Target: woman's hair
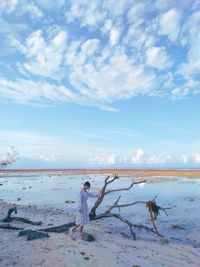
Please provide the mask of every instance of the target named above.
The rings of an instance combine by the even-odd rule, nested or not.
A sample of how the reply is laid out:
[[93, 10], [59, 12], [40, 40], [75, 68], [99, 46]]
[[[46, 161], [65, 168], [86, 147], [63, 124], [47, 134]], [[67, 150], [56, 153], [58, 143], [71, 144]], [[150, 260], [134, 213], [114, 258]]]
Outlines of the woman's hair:
[[84, 183], [84, 186], [88, 186], [90, 189], [90, 183], [88, 181]]

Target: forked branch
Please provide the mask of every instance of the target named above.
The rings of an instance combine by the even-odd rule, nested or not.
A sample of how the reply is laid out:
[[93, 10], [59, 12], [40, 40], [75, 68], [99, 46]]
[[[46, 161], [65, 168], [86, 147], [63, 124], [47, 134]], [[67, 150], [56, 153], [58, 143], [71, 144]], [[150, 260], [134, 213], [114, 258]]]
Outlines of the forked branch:
[[[101, 190], [101, 195], [97, 200], [94, 205], [89, 214], [91, 220], [97, 220], [103, 218], [109, 217], [113, 217], [117, 218], [128, 225], [129, 227], [134, 240], [135, 240], [136, 237], [134, 231], [133, 233], [133, 228], [145, 229], [149, 231], [153, 232], [160, 236], [161, 236], [158, 231], [155, 224], [155, 220], [159, 213], [159, 210], [163, 210], [166, 214], [166, 208], [162, 208], [156, 205], [155, 201], [155, 197], [152, 201], [137, 201], [130, 203], [122, 204], [118, 204], [121, 197], [122, 196], [119, 196], [113, 205], [112, 205], [103, 213], [96, 215], [96, 211], [99, 206], [102, 202], [104, 198], [104, 196], [114, 192], [118, 192], [122, 191], [129, 190], [135, 185], [143, 183], [147, 182], [144, 180], [136, 182], [134, 180], [128, 187], [116, 189], [111, 189], [106, 191], [108, 184], [112, 184], [115, 180], [119, 179], [119, 176], [115, 175], [114, 176], [113, 178], [109, 180], [109, 176], [105, 178], [104, 185]], [[153, 228], [151, 228], [141, 225], [134, 224], [128, 220], [123, 217], [120, 213], [120, 208], [122, 208], [132, 206], [137, 204], [142, 204], [146, 205], [149, 209], [150, 215], [151, 220], [153, 224]], [[115, 208], [119, 208], [119, 213], [114, 213], [111, 211]], [[154, 216], [153, 218], [153, 214], [154, 212]]]

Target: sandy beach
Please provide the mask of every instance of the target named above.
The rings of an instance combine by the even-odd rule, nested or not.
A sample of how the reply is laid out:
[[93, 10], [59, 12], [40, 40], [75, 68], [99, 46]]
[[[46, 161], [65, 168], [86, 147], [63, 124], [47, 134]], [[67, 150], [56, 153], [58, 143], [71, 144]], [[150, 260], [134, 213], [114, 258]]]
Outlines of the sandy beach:
[[[28, 241], [25, 236], [18, 237], [19, 230], [12, 230], [0, 229], [0, 266], [54, 266], [58, 267], [89, 266], [105, 267], [109, 266], [136, 267], [166, 266], [170, 267], [185, 266], [200, 266], [200, 246], [199, 219], [197, 211], [199, 203], [199, 171], [167, 171], [169, 172], [159, 171], [142, 170], [138, 171], [133, 170], [124, 172], [118, 171], [121, 177], [114, 187], [128, 185], [134, 179], [140, 179], [144, 177], [148, 180], [145, 186], [135, 187], [122, 196], [122, 203], [133, 199], [148, 200], [158, 192], [160, 193], [158, 202], [170, 207], [169, 216], [161, 215], [156, 223], [163, 237], [159, 237], [154, 233], [136, 230], [137, 241], [132, 240], [128, 226], [115, 220], [103, 219], [91, 222], [84, 230], [95, 237], [95, 241], [89, 242], [82, 240], [79, 232], [74, 233], [76, 240], [70, 239], [69, 232], [61, 233], [48, 233], [50, 237]], [[10, 226], [35, 230], [48, 227], [57, 226], [74, 221], [77, 204], [77, 194], [81, 184], [87, 179], [91, 181], [94, 192], [98, 192], [107, 174], [112, 175], [113, 170], [100, 172], [82, 170], [54, 171], [44, 173], [35, 171], [7, 172], [5, 177], [0, 179], [2, 183], [1, 190], [0, 209], [0, 220], [6, 217], [7, 212], [10, 207], [17, 207], [18, 213], [11, 216], [27, 218], [33, 221], [42, 221], [42, 226], [33, 226], [22, 222], [12, 221]], [[131, 218], [129, 215], [130, 209], [122, 215], [129, 216], [131, 220], [149, 226], [153, 226], [148, 219], [148, 213], [145, 207], [140, 206], [135, 210], [131, 210]], [[102, 209], [117, 199], [115, 193], [110, 198], [106, 198]], [[75, 200], [75, 203], [67, 204], [66, 199]], [[92, 207], [92, 201], [88, 205]]]
[[[97, 239], [92, 242], [83, 241], [77, 231], [75, 235], [76, 239], [72, 241], [68, 233], [50, 233], [49, 238], [27, 241], [25, 237], [18, 237], [18, 231], [0, 229], [0, 258], [1, 266], [56, 266], [60, 267], [87, 266], [99, 266], [103, 267], [110, 266], [139, 266], [143, 267], [158, 266], [166, 266], [170, 267], [181, 266], [200, 266], [200, 247], [194, 247], [182, 244], [174, 244], [164, 239], [154, 236], [152, 240], [144, 241], [134, 241], [130, 238], [118, 233], [111, 233], [107, 229], [96, 222], [92, 222], [85, 230]], [[72, 221], [74, 217], [61, 212], [44, 209], [28, 208], [18, 206], [18, 212], [17, 216], [28, 218], [35, 221], [42, 221], [44, 226], [58, 225]], [[31, 226], [18, 222], [12, 222], [12, 226], [23, 227], [26, 229], [37, 229], [39, 226]], [[0, 208], [1, 220], [7, 212], [9, 206], [2, 202]]]

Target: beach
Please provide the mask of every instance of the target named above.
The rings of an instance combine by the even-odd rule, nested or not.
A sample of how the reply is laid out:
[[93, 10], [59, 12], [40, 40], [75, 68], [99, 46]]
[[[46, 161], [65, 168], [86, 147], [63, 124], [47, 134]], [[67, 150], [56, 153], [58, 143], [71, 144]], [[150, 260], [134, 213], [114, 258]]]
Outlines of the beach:
[[[186, 175], [179, 180], [165, 181], [167, 179], [178, 177], [177, 174], [167, 177], [160, 173], [154, 180], [150, 179], [146, 188], [158, 188], [162, 193], [162, 186], [169, 185], [169, 189], [173, 183], [181, 188], [190, 187], [194, 195], [188, 195], [188, 200], [184, 195], [184, 199], [174, 198], [170, 203], [166, 203], [165, 198], [162, 201], [162, 195], [158, 196], [161, 203], [171, 208], [168, 212], [168, 216], [162, 214], [156, 222], [162, 237], [144, 230], [136, 230], [136, 241], [133, 240], [129, 232], [127, 225], [120, 223], [114, 219], [110, 220], [105, 219], [91, 222], [85, 229], [86, 232], [91, 234], [95, 237], [95, 241], [89, 242], [82, 240], [78, 230], [75, 234], [76, 241], [71, 239], [68, 232], [62, 233], [48, 233], [50, 237], [27, 241], [25, 236], [18, 237], [19, 230], [12, 230], [0, 229], [0, 266], [59, 266], [57, 267], [72, 266], [136, 266], [146, 267], [157, 266], [200, 266], [200, 251], [199, 216], [197, 211], [199, 204], [199, 195], [194, 192], [193, 187], [200, 189], [198, 175], [186, 179]], [[58, 203], [48, 205], [47, 200], [43, 203], [45, 196], [37, 203], [36, 194], [33, 183], [27, 188], [33, 178], [35, 184], [39, 177], [33, 177], [33, 171], [27, 179], [27, 171], [23, 181], [21, 172], [16, 179], [16, 172], [10, 177], [2, 178], [1, 196], [2, 196], [4, 187], [9, 199], [13, 194], [16, 201], [8, 201], [8, 199], [1, 199], [0, 204], [0, 220], [6, 217], [7, 212], [10, 207], [17, 207], [18, 213], [14, 215], [36, 221], [42, 221], [42, 228], [56, 226], [74, 221], [77, 204], [77, 194], [80, 184], [67, 199], [73, 199], [76, 203], [62, 205]], [[108, 171], [105, 176], [98, 175], [98, 172], [87, 174], [81, 172], [77, 177], [77, 173], [58, 173], [46, 173], [42, 177], [41, 172], [39, 183], [48, 185], [50, 178], [55, 177], [54, 182], [51, 182], [52, 188], [48, 186], [49, 192], [54, 188], [58, 188], [52, 192], [58, 192], [62, 196], [61, 191], [58, 186], [59, 182], [61, 187], [65, 186], [63, 179], [71, 178], [66, 185], [76, 178], [78, 182], [87, 180], [91, 180], [95, 192], [98, 192]], [[139, 207], [134, 211], [134, 215], [131, 219], [149, 226], [152, 223], [148, 221], [148, 213], [144, 207], [144, 211]], [[41, 228], [41, 226], [34, 226], [20, 222], [12, 221], [10, 226], [36, 230]], [[139, 176], [148, 178], [148, 175], [143, 175], [133, 172], [129, 178], [122, 178], [128, 184], [130, 179], [135, 178], [140, 179]], [[139, 187], [131, 189], [135, 192], [141, 189], [141, 200], [144, 200], [145, 187]], [[26, 194], [22, 195], [22, 193], [28, 190], [28, 194], [33, 196], [32, 203], [27, 204], [28, 198]], [[196, 210], [187, 214], [184, 212], [191, 207], [196, 207]], [[122, 195], [122, 199], [129, 201], [129, 195]], [[180, 201], [184, 202], [185, 210], [179, 206]], [[105, 206], [112, 200], [116, 198], [116, 194], [115, 197], [106, 202]], [[21, 197], [22, 201], [17, 201], [17, 196]], [[124, 213], [125, 216], [130, 213], [130, 210]], [[7, 185], [12, 179], [12, 183], [6, 188]], [[88, 206], [92, 207], [93, 202], [90, 202]], [[15, 184], [20, 187], [20, 193], [18, 187], [14, 187]], [[124, 177], [127, 177], [127, 173], [124, 173]], [[61, 180], [57, 179], [59, 174]], [[28, 182], [26, 186], [24, 180]], [[184, 229], [178, 228], [179, 225]], [[152, 172], [149, 177], [152, 178]], [[165, 183], [160, 181], [164, 179]], [[15, 188], [17, 193], [13, 192]]]

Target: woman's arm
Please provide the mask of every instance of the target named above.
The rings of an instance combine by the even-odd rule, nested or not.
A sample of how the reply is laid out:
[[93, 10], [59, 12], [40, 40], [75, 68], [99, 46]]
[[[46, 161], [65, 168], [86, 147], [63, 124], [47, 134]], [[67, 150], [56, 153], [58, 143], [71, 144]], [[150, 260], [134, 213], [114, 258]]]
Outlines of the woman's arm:
[[88, 197], [95, 198], [97, 198], [101, 196], [100, 192], [99, 194], [97, 194], [89, 193], [88, 191]]

